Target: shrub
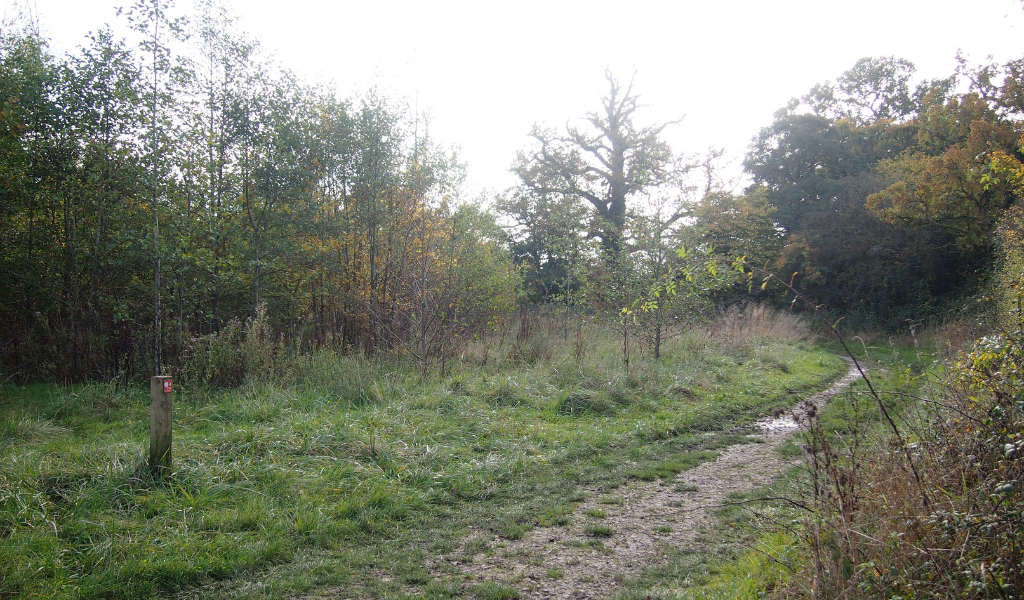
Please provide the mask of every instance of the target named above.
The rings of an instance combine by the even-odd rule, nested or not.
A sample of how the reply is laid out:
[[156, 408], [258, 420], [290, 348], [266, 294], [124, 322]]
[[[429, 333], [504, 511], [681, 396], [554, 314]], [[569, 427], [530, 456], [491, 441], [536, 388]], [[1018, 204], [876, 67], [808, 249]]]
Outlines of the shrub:
[[219, 387], [235, 387], [247, 381], [266, 381], [288, 379], [293, 369], [294, 356], [288, 353], [282, 340], [276, 340], [267, 318], [265, 305], [261, 304], [254, 315], [243, 323], [235, 319], [230, 320], [220, 331], [192, 338], [186, 346], [180, 369], [180, 377], [188, 384]]

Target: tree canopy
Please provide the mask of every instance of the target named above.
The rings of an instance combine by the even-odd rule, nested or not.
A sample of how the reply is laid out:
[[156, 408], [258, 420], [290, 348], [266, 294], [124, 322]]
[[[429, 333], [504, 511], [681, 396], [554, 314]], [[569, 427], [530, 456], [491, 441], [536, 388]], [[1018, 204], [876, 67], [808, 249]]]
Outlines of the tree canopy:
[[207, 1], [189, 25], [171, 20], [166, 2], [151, 0], [133, 8], [132, 21], [145, 35], [140, 48], [132, 48], [103, 30], [76, 53], [57, 58], [30, 25], [0, 34], [0, 94], [6, 100], [0, 116], [0, 195], [0, 280], [0, 365], [19, 376], [72, 379], [167, 368], [173, 371], [197, 339], [265, 312], [287, 342], [301, 348], [329, 344], [370, 353], [397, 352], [430, 367], [458, 348], [464, 339], [495, 326], [515, 302], [518, 278], [490, 215], [460, 201], [459, 186], [464, 170], [455, 152], [434, 144], [403, 104], [371, 90], [355, 99], [342, 99], [279, 68], [263, 56], [258, 43], [237, 33], [225, 9]]
[[[825, 82], [777, 112], [773, 123], [755, 137], [743, 165], [754, 181], [747, 194], [764, 193], [786, 238], [773, 267], [797, 275], [801, 285], [837, 311], [859, 314], [874, 323], [889, 327], [909, 319], [916, 321], [935, 315], [940, 306], [984, 283], [991, 262], [996, 223], [1018, 196], [1005, 179], [982, 179], [991, 162], [1019, 156], [1020, 110], [1014, 99], [1020, 76], [1013, 63], [1002, 69], [990, 66], [972, 70], [965, 67], [949, 78], [912, 84], [913, 65], [906, 60], [887, 57], [861, 59], [834, 84]], [[955, 92], [959, 80], [970, 80], [967, 90]]]

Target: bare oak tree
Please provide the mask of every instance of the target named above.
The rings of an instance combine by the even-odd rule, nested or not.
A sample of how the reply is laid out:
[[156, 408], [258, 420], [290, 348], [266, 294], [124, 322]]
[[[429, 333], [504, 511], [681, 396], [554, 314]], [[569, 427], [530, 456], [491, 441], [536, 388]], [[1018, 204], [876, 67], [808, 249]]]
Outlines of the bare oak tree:
[[633, 91], [633, 78], [624, 86], [606, 69], [609, 91], [602, 101], [602, 111], [586, 114], [584, 127], [567, 125], [564, 134], [535, 124], [530, 134], [536, 143], [533, 149], [519, 152], [513, 170], [520, 178], [524, 187], [535, 194], [582, 198], [589, 203], [594, 210], [589, 227], [591, 236], [599, 239], [603, 250], [616, 262], [623, 247], [623, 234], [628, 214], [627, 205], [631, 197], [672, 182], [678, 171], [672, 150], [660, 137], [663, 130], [678, 121], [639, 128], [633, 122], [634, 113], [643, 106]]

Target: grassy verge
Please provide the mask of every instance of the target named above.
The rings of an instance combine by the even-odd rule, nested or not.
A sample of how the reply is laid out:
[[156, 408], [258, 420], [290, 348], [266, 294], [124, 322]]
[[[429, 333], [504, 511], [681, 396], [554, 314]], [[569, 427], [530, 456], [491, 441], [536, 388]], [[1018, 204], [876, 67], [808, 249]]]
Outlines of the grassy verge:
[[142, 386], [0, 387], [0, 595], [15, 597], [94, 598], [191, 597], [286, 597], [340, 585], [348, 595], [379, 597], [512, 597], [500, 586], [472, 584], [454, 576], [437, 578], [424, 567], [430, 557], [454, 552], [465, 537], [517, 539], [537, 525], [562, 525], [587, 486], [650, 478], [691, 467], [733, 441], [729, 429], [793, 402], [840, 375], [846, 366], [833, 355], [803, 344], [753, 340], [727, 354], [690, 336], [677, 339], [660, 360], [644, 359], [627, 375], [619, 363], [616, 340], [593, 333], [585, 358], [553, 336], [510, 347], [488, 347], [466, 357], [449, 378], [422, 380], [414, 367], [322, 353], [308, 359], [299, 376], [287, 385], [254, 382], [232, 390], [176, 388], [174, 474], [163, 482], [146, 474], [142, 457], [148, 438], [148, 397]]
[[[808, 574], [813, 572], [812, 533], [822, 514], [815, 492], [834, 485], [822, 459], [818, 471], [808, 466], [795, 467], [773, 485], [730, 498], [737, 504], [718, 510], [718, 523], [703, 538], [704, 547], [698, 551], [677, 548], [667, 549], [669, 560], [632, 580], [619, 596], [620, 600], [644, 598], [710, 600], [753, 599], [771, 596], [815, 596]], [[877, 448], [870, 440], [885, 439], [890, 431], [864, 381], [859, 380], [833, 399], [814, 420], [817, 443], [810, 432], [802, 431], [776, 450], [787, 457], [807, 457], [807, 450], [827, 439], [834, 448], [841, 448], [844, 460], [870, 461]], [[863, 344], [855, 348], [858, 360], [866, 367], [876, 389], [883, 390], [882, 401], [901, 426], [921, 420], [920, 410], [928, 410], [915, 400], [934, 391], [929, 389], [941, 370], [931, 351], [923, 351], [910, 342], [880, 347]], [[824, 345], [834, 351], [840, 350], [836, 345]], [[823, 550], [839, 552], [834, 545]]]

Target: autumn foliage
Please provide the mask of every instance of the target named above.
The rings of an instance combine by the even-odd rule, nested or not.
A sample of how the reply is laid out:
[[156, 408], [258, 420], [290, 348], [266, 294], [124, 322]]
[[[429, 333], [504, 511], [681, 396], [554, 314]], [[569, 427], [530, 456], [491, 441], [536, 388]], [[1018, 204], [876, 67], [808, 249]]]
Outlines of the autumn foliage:
[[[172, 37], [153, 41], [161, 52], [136, 52], [103, 31], [76, 54], [58, 59], [48, 52], [47, 43], [29, 27], [5, 29], [0, 37], [0, 85], [4, 102], [0, 115], [2, 201], [0, 205], [0, 366], [17, 380], [43, 379], [68, 380], [152, 371], [162, 352], [164, 371], [177, 372], [185, 358], [259, 317], [274, 332], [265, 341], [299, 351], [322, 346], [370, 354], [387, 353], [409, 357], [427, 369], [445, 362], [469, 337], [495, 328], [515, 304], [518, 277], [490, 214], [459, 199], [463, 168], [454, 152], [436, 146], [403, 106], [371, 90], [355, 100], [342, 100], [279, 69], [260, 57], [258, 45], [236, 33], [211, 5], [193, 21], [189, 45]], [[135, 16], [152, 20], [166, 18], [156, 11]], [[177, 31], [170, 20], [162, 31]]]

